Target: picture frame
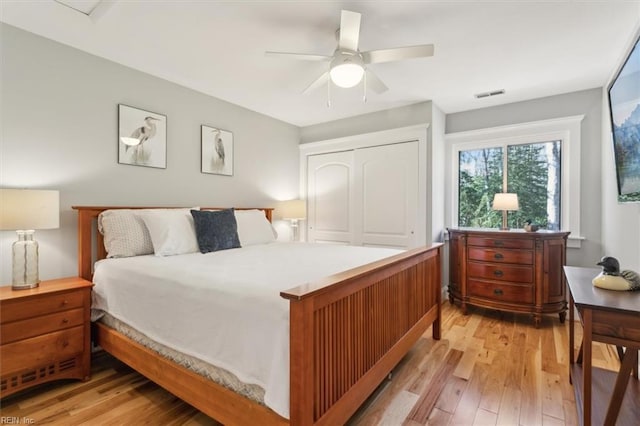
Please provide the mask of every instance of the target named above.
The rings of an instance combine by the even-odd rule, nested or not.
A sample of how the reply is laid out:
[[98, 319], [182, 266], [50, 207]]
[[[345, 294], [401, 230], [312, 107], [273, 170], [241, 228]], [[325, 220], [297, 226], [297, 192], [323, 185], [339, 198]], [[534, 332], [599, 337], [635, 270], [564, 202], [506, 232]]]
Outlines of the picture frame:
[[167, 145], [167, 119], [165, 115], [122, 104], [118, 104], [118, 163], [122, 164], [166, 169]]
[[608, 88], [609, 113], [611, 122], [618, 195], [618, 202], [624, 203], [631, 202], [640, 203], [640, 132], [640, 72], [640, 37], [638, 37], [627, 55]]
[[228, 176], [233, 176], [233, 162], [234, 164], [233, 151], [234, 145], [232, 132], [215, 127], [205, 125], [201, 125], [201, 172], [207, 174], [212, 174]]

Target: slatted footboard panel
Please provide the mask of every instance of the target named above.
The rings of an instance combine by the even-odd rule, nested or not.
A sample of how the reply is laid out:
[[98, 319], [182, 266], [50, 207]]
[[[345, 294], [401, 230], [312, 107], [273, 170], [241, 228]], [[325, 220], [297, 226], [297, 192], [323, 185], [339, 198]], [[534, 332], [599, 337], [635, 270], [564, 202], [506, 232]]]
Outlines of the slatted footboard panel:
[[357, 269], [334, 277], [336, 282], [320, 283], [283, 293], [291, 302], [291, 423], [296, 425], [317, 424], [343, 424], [372, 392], [423, 333], [434, 322], [434, 337], [439, 338], [441, 265], [440, 245], [408, 252], [362, 270]]

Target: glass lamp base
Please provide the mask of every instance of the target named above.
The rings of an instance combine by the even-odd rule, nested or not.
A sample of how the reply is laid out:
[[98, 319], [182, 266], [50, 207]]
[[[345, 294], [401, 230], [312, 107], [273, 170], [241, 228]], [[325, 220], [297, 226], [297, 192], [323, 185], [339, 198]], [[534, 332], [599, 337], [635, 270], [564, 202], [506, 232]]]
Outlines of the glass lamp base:
[[35, 282], [37, 283], [27, 284], [12, 284], [12, 290], [20, 290], [36, 288], [39, 286], [39, 282]]
[[33, 288], [38, 287], [39, 283], [38, 262], [38, 244], [34, 239], [34, 230], [26, 231], [18, 230], [18, 241], [15, 241], [12, 246], [12, 289], [17, 290]]

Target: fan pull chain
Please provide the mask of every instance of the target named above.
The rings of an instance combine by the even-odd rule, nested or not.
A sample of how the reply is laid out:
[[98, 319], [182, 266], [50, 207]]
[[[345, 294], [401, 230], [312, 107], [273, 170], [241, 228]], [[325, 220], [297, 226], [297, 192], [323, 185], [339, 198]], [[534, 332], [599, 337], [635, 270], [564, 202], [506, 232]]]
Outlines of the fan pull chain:
[[[331, 84], [331, 79], [330, 74], [328, 74], [327, 85], [327, 108], [330, 108], [331, 106], [331, 88], [330, 90]], [[330, 72], [330, 69], [329, 70]]]
[[366, 103], [367, 101], [367, 74], [366, 70], [365, 70], [363, 78], [363, 102]]

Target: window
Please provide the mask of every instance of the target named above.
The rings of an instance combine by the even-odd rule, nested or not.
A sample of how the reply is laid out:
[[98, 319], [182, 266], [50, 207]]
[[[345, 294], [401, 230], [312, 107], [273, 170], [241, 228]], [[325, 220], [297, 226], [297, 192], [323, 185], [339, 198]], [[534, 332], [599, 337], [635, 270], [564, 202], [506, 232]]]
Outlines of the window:
[[508, 213], [508, 227], [522, 229], [527, 218], [547, 229], [570, 231], [568, 247], [580, 247], [581, 236], [580, 227], [580, 129], [584, 115], [448, 134], [446, 140], [450, 149], [451, 172], [449, 222], [452, 226], [500, 228], [502, 218], [501, 212], [493, 211], [491, 207], [494, 194], [498, 192], [514, 192], [518, 194], [520, 211]]
[[540, 225], [542, 229], [559, 230], [561, 223], [560, 211], [561, 191], [561, 140], [547, 142], [525, 143], [459, 151], [458, 168], [458, 225], [466, 227], [500, 227], [502, 220], [502, 213], [490, 209], [494, 194], [500, 192], [509, 192], [518, 194], [520, 211], [508, 212], [508, 226], [512, 228], [522, 228], [527, 221]]

